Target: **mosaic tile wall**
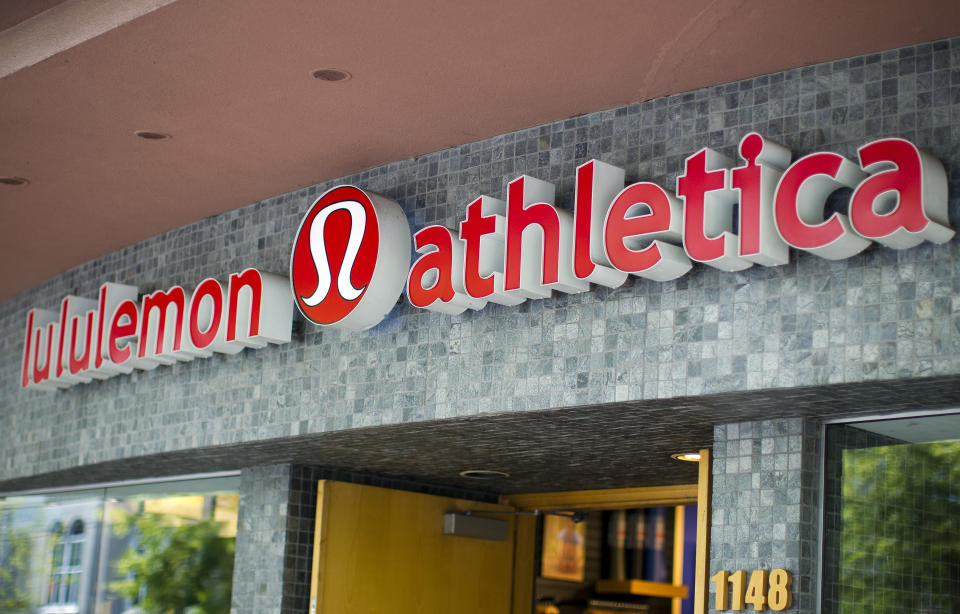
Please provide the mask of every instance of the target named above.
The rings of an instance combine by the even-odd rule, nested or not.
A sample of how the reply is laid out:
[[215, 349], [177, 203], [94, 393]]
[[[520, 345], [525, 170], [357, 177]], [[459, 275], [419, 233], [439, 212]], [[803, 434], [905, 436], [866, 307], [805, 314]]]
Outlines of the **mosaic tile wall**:
[[287, 540], [287, 526], [290, 509], [290, 489], [291, 465], [274, 465], [248, 469], [241, 472], [238, 524], [235, 552], [234, 576], [231, 613], [236, 614], [280, 613], [285, 586], [285, 548]]
[[[739, 423], [716, 426], [714, 436], [712, 515], [709, 575], [725, 570], [730, 571], [783, 568], [793, 575], [793, 609], [803, 612], [817, 612], [818, 539], [821, 448], [820, 425], [811, 420], [791, 419]], [[710, 611], [714, 612], [716, 585], [710, 583]]]
[[283, 564], [283, 578], [282, 599], [279, 603], [279, 609], [271, 610], [284, 614], [302, 614], [309, 611], [309, 599], [312, 568], [312, 559], [317, 499], [317, 483], [322, 474], [316, 467], [296, 465], [290, 466], [289, 499], [285, 553]]
[[790, 265], [729, 274], [698, 265], [682, 279], [666, 283], [631, 281], [617, 290], [599, 290], [451, 317], [398, 305], [384, 323], [362, 334], [323, 330], [298, 321], [292, 344], [174, 365], [53, 393], [21, 391], [18, 382], [25, 313], [31, 307], [55, 308], [63, 294], [93, 295], [104, 280], [138, 285], [141, 293], [226, 275], [250, 266], [285, 272], [292, 237], [311, 200], [329, 186], [348, 181], [396, 199], [417, 228], [432, 222], [455, 226], [467, 202], [481, 193], [503, 198], [507, 182], [522, 173], [556, 182], [560, 206], [571, 207], [574, 166], [593, 157], [626, 168], [627, 181], [652, 180], [672, 187], [685, 157], [706, 144], [731, 156], [742, 135], [754, 129], [791, 148], [795, 157], [816, 150], [832, 150], [854, 158], [858, 146], [881, 135], [909, 137], [945, 163], [950, 183], [952, 225], [960, 228], [960, 38], [766, 75], [577, 117], [390, 164], [257, 203], [177, 229], [86, 264], [0, 305], [0, 430], [7, 438], [0, 452], [0, 480], [141, 455], [353, 428], [500, 412], [514, 412], [610, 402], [662, 399], [723, 392], [955, 374], [960, 372], [960, 241], [899, 252], [876, 246], [849, 260], [832, 262], [794, 251]]

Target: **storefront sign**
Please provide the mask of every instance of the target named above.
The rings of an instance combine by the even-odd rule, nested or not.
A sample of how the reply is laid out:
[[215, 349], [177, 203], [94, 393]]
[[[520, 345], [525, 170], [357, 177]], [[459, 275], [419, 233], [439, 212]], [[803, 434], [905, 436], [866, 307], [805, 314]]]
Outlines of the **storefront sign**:
[[[505, 201], [483, 195], [469, 204], [458, 231], [434, 224], [415, 232], [413, 242], [419, 256], [406, 274], [406, 297], [417, 307], [450, 314], [482, 308], [489, 302], [508, 305], [549, 297], [553, 291], [576, 293], [587, 291], [592, 283], [616, 289], [631, 275], [663, 282], [683, 276], [696, 261], [725, 271], [787, 264], [790, 246], [832, 260], [851, 257], [875, 242], [900, 250], [928, 241], [944, 244], [955, 235], [948, 222], [946, 174], [941, 163], [906, 140], [893, 138], [876, 141], [859, 148], [859, 164], [831, 152], [813, 153], [791, 163], [790, 150], [752, 132], [739, 142], [740, 163], [706, 147], [687, 158], [674, 192], [653, 183], [641, 182], [624, 187], [625, 171], [594, 159], [577, 168], [573, 214], [554, 206], [555, 185], [526, 175], [509, 182]], [[398, 236], [408, 232], [406, 221], [397, 220], [397, 204], [348, 185], [330, 190], [310, 209], [296, 238], [291, 261], [291, 284], [302, 314], [315, 323], [362, 329], [378, 324], [395, 302], [404, 284], [396, 278], [409, 257], [409, 246]], [[827, 211], [827, 197], [840, 188], [853, 188], [847, 213]]]
[[261, 348], [270, 343], [287, 343], [291, 340], [292, 304], [287, 280], [279, 276], [249, 269], [230, 276], [226, 285], [214, 279], [204, 279], [191, 294], [179, 286], [143, 296], [138, 304], [138, 287], [107, 282], [101, 286], [97, 300], [73, 296], [63, 297], [59, 313], [34, 308], [27, 313], [21, 380], [23, 388], [51, 389], [62, 388], [140, 369], [152, 369], [159, 365], [211, 356], [213, 352], [235, 354], [246, 347]]

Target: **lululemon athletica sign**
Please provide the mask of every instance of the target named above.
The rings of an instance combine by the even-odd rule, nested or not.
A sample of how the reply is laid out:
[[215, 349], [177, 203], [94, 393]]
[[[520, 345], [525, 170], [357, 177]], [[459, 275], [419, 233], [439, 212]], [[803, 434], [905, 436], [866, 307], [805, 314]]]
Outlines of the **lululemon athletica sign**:
[[[857, 163], [833, 152], [817, 152], [793, 161], [790, 150], [756, 133], [747, 134], [738, 145], [739, 163], [707, 147], [687, 157], [674, 191], [646, 181], [625, 186], [625, 171], [595, 159], [576, 168], [573, 213], [554, 206], [555, 185], [524, 174], [509, 183], [505, 201], [483, 194], [467, 205], [465, 217], [457, 230], [435, 225], [419, 229], [412, 238], [418, 256], [406, 276], [406, 295], [413, 306], [449, 314], [483, 308], [488, 302], [509, 305], [549, 297], [553, 291], [580, 293], [597, 284], [615, 289], [632, 276], [663, 282], [683, 276], [697, 262], [726, 271], [739, 271], [755, 265], [774, 266], [788, 264], [790, 247], [833, 260], [851, 257], [875, 242], [894, 249], [907, 249], [926, 241], [945, 244], [955, 234], [948, 221], [946, 174], [940, 162], [905, 139], [881, 139], [859, 148]], [[377, 324], [391, 308], [400, 291], [400, 284], [383, 285], [378, 307], [363, 302], [373, 293], [375, 277], [370, 272], [376, 234], [363, 227], [377, 210], [381, 251], [388, 226], [376, 206], [398, 212], [396, 204], [348, 185], [330, 190], [307, 214], [295, 245], [290, 274], [297, 302], [304, 315], [316, 323], [365, 328]], [[840, 188], [852, 188], [847, 213], [827, 211], [827, 197]], [[376, 255], [377, 262], [405, 263], [408, 248], [397, 238], [390, 252]], [[365, 304], [363, 317], [351, 322], [350, 309], [359, 309]], [[337, 231], [324, 230], [338, 216]], [[397, 222], [396, 231], [407, 228], [405, 219]]]
[[[362, 331], [382, 321], [404, 290], [413, 306], [452, 315], [492, 303], [511, 305], [551, 296], [552, 292], [580, 293], [596, 284], [616, 289], [631, 276], [663, 282], [683, 276], [697, 262], [726, 271], [787, 264], [791, 247], [833, 260], [851, 257], [876, 242], [893, 249], [908, 249], [926, 241], [943, 244], [956, 234], [948, 222], [946, 172], [939, 161], [907, 140], [889, 137], [861, 146], [855, 162], [833, 152], [814, 152], [793, 162], [790, 150], [753, 132], [739, 142], [738, 162], [706, 147], [687, 157], [674, 191], [646, 181], [625, 186], [625, 171], [595, 159], [577, 167], [572, 213], [554, 206], [555, 185], [525, 174], [508, 183], [505, 201], [482, 194], [469, 204], [457, 230], [435, 225], [420, 229], [411, 237], [418, 256], [410, 267], [411, 233], [405, 214], [396, 202], [353, 186], [339, 186], [323, 194], [306, 213], [295, 238], [290, 261], [290, 279], [249, 269], [229, 276], [227, 283], [205, 278], [191, 293], [179, 285], [140, 297], [137, 287], [105, 282], [96, 299], [66, 296], [57, 311], [33, 309], [27, 313], [21, 376], [24, 388], [55, 389], [176, 362], [290, 341], [293, 304], [313, 323]], [[828, 211], [827, 198], [840, 188], [852, 189], [846, 213]]]

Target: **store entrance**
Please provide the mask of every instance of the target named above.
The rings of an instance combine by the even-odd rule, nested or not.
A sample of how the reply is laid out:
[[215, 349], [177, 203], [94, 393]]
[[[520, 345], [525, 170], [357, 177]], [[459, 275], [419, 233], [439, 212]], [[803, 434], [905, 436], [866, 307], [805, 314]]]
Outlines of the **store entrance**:
[[[638, 612], [652, 614], [703, 612], [692, 605], [703, 598], [709, 492], [709, 455], [704, 449], [699, 483], [654, 487], [505, 495], [495, 504], [333, 481], [319, 482], [311, 590], [310, 614], [439, 614], [451, 612], [485, 614], [606, 614], [613, 612]], [[652, 538], [648, 540], [637, 538], [641, 517]]]
[[512, 513], [495, 514], [497, 534], [474, 537], [444, 534], [444, 516], [454, 514], [457, 518], [484, 517], [487, 512], [509, 512], [513, 509], [506, 506], [334, 481], [321, 481], [318, 487], [310, 614], [437, 614], [453, 612], [468, 614], [510, 614], [516, 524]]
[[698, 484], [672, 486], [533, 494], [505, 497], [504, 502], [514, 505], [519, 512], [517, 533], [518, 553], [515, 578], [516, 613], [559, 614], [693, 614], [696, 577], [698, 526]]

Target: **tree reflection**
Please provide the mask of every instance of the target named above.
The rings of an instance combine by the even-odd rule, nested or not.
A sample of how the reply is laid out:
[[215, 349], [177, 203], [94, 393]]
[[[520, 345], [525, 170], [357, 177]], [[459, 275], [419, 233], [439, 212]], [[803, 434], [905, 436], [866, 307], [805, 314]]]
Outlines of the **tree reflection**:
[[27, 574], [30, 558], [31, 545], [29, 531], [12, 527], [2, 505], [0, 505], [0, 612], [19, 612], [26, 611], [30, 606], [30, 601], [26, 587]]
[[844, 451], [843, 482], [843, 532], [840, 569], [840, 600], [842, 614], [910, 612], [960, 613], [960, 465], [960, 441], [908, 445], [898, 445]]
[[193, 520], [182, 519], [165, 514], [141, 513], [113, 527], [123, 536], [135, 536], [136, 546], [131, 546], [114, 564], [116, 574], [127, 579], [110, 583], [110, 590], [135, 603], [140, 610], [152, 614], [227, 614], [230, 608], [235, 540], [231, 537], [222, 537], [224, 524], [213, 519]]

